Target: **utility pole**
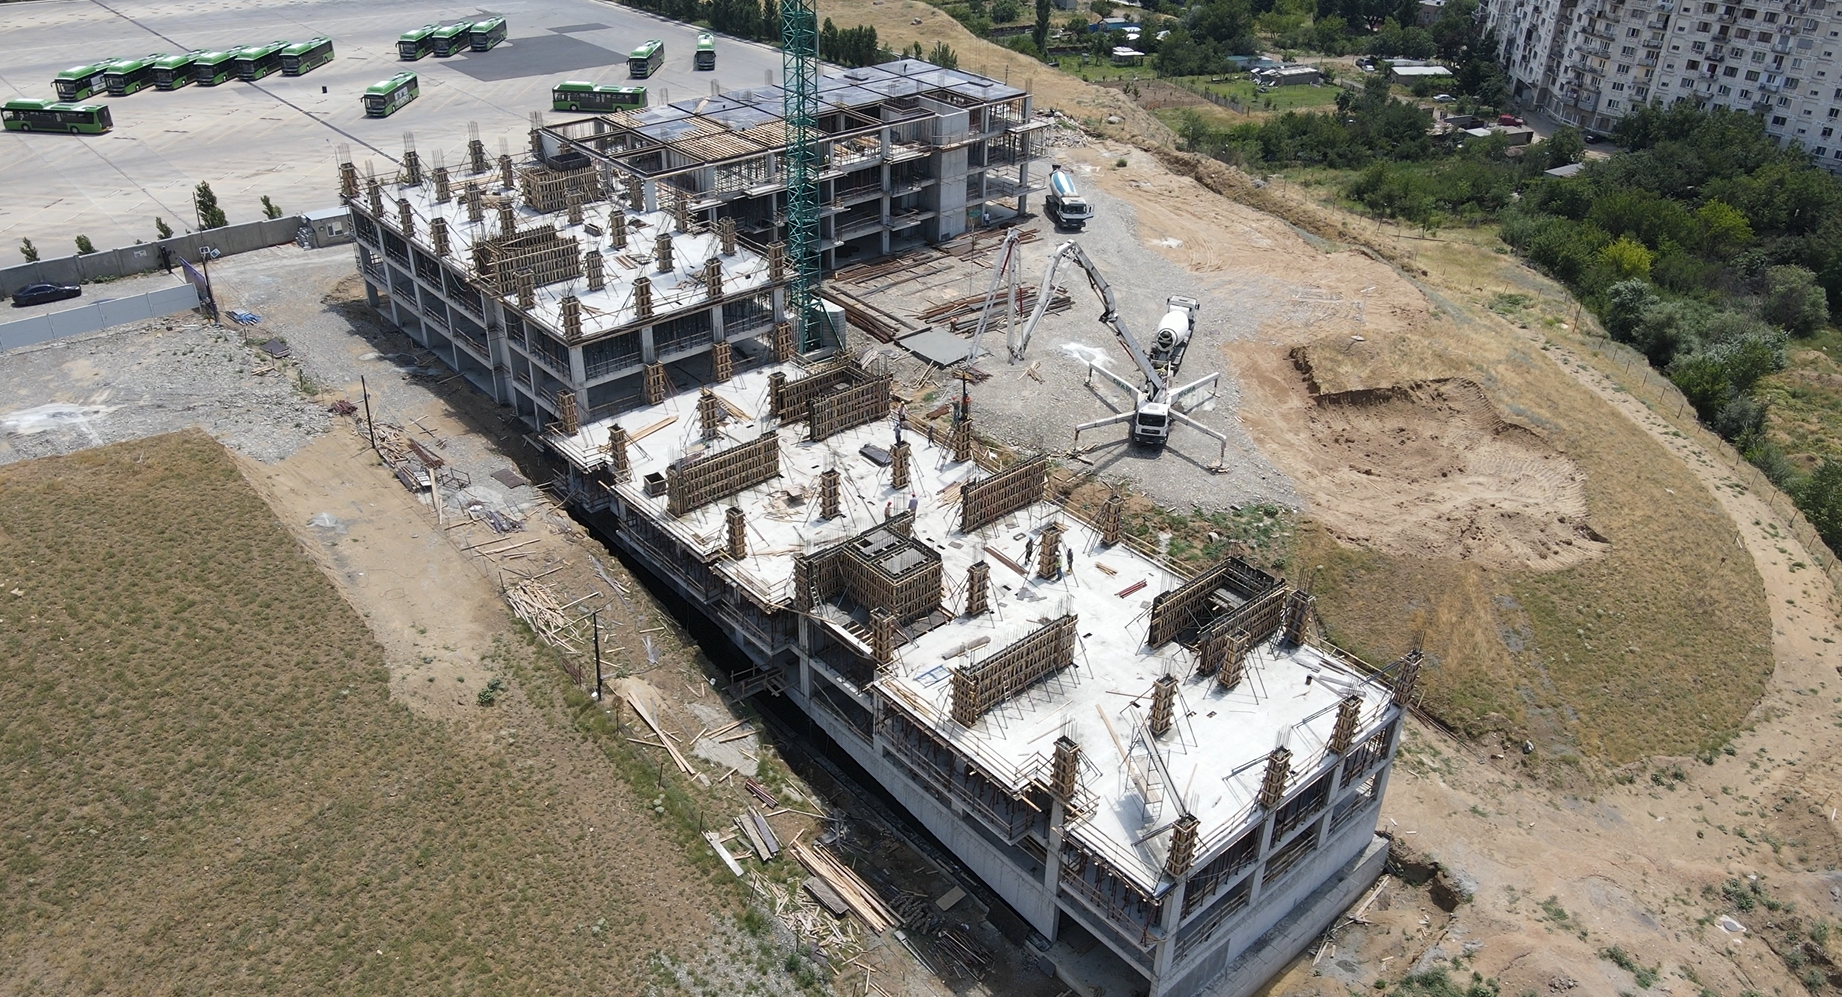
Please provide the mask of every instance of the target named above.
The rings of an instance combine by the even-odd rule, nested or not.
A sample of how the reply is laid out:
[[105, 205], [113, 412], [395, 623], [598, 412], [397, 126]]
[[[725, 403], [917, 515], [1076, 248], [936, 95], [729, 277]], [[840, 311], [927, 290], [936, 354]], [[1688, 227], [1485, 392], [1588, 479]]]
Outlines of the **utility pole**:
[[361, 389], [365, 411], [367, 428], [371, 445], [375, 454], [381, 456], [377, 449], [374, 426], [368, 394], [368, 387], [364, 375], [361, 374]]
[[598, 622], [598, 611], [591, 611], [591, 623], [593, 631], [595, 672], [596, 681], [594, 689], [594, 698], [598, 701], [602, 700], [603, 690], [602, 658]]

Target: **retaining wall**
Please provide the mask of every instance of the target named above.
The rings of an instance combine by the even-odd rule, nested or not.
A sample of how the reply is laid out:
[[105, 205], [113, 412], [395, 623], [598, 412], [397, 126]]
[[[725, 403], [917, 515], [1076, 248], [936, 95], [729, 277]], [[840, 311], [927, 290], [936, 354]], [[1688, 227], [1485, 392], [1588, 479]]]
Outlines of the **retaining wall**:
[[97, 331], [125, 323], [150, 319], [199, 307], [198, 289], [188, 283], [178, 286], [124, 298], [99, 301], [73, 308], [37, 314], [0, 324], [0, 352], [35, 344]]
[[311, 212], [307, 215], [287, 215], [280, 218], [260, 220], [94, 253], [42, 260], [0, 269], [0, 296], [7, 296], [23, 286], [40, 282], [74, 284], [147, 272], [160, 267], [160, 246], [170, 249], [176, 266], [179, 258], [198, 263], [201, 247], [210, 247], [227, 256], [295, 241], [303, 227], [309, 228], [311, 245], [320, 246], [350, 240], [350, 224], [323, 212]]

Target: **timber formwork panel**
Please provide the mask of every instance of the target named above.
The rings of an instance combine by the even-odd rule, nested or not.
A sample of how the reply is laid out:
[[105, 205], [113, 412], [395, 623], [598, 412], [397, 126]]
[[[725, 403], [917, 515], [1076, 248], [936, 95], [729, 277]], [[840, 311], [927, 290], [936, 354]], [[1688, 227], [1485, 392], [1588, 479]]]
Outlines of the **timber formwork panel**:
[[567, 171], [558, 171], [545, 166], [531, 166], [519, 170], [517, 174], [519, 191], [525, 204], [538, 212], [549, 213], [567, 209], [574, 194], [577, 206], [602, 200], [598, 174], [589, 167]]
[[755, 441], [717, 454], [679, 461], [667, 468], [668, 512], [674, 516], [681, 516], [709, 502], [736, 494], [780, 475], [779, 443], [776, 431], [768, 431]]
[[1077, 632], [1077, 616], [1066, 615], [1047, 624], [982, 661], [952, 670], [952, 719], [964, 727], [972, 727], [988, 711], [1041, 680], [1072, 664]]
[[821, 441], [835, 434], [887, 417], [890, 409], [892, 379], [887, 375], [871, 381], [840, 390], [821, 394], [808, 400], [806, 417], [811, 442]]
[[892, 576], [879, 566], [847, 548], [844, 561], [845, 591], [859, 603], [875, 610], [889, 613], [901, 625], [933, 612], [940, 605], [943, 575], [939, 554], [924, 545], [910, 541], [909, 547], [923, 556], [920, 562], [897, 576]]
[[[1277, 630], [1284, 603], [1285, 586], [1277, 578], [1237, 558], [1230, 557], [1212, 566], [1177, 588], [1158, 595], [1153, 601], [1146, 643], [1153, 648], [1158, 648], [1186, 633], [1209, 624], [1216, 616], [1215, 596], [1218, 590], [1227, 590], [1242, 601], [1228, 615], [1237, 618], [1238, 625], [1260, 640]], [[1259, 621], [1262, 626], [1270, 614], [1271, 626], [1259, 631], [1247, 625]], [[1261, 597], [1278, 595], [1269, 601]]]
[[575, 237], [562, 237], [551, 228], [534, 228], [495, 238], [476, 241], [472, 246], [477, 280], [492, 293], [501, 298], [516, 292], [518, 274], [529, 274], [536, 287], [577, 279], [582, 276], [582, 263]]
[[770, 376], [770, 411], [775, 418], [784, 421], [795, 421], [809, 417], [811, 401], [859, 379], [862, 375], [855, 365], [846, 363], [815, 372], [806, 377], [790, 381], [778, 372]]
[[960, 523], [961, 532], [970, 533], [1011, 513], [1028, 507], [1043, 499], [1047, 476], [1047, 461], [1045, 456], [1039, 455], [982, 481], [965, 485], [961, 491], [962, 505]]

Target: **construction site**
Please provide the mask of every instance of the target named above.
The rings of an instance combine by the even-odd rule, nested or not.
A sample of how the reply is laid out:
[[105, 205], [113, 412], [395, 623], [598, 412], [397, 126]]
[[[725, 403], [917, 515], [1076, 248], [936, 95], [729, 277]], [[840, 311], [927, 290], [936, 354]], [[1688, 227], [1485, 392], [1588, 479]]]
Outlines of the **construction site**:
[[[1419, 658], [1374, 668], [1323, 638], [1310, 595], [1232, 555], [1192, 578], [1122, 530], [1118, 495], [1090, 522], [1048, 497], [1048, 455], [1004, 456], [976, 433], [970, 385], [988, 379], [1001, 335], [1009, 361], [1024, 361], [1037, 324], [1074, 304], [1063, 262], [1080, 268], [1102, 305], [1101, 323], [1143, 376], [1143, 385], [1087, 357], [1087, 381], [1125, 397], [1075, 433], [1128, 422], [1131, 447], [1156, 455], [1175, 434], [1199, 433], [1218, 445], [1205, 470], [1223, 471], [1229, 438], [1188, 414], [1213, 395], [1218, 374], [1175, 387], [1199, 303], [1177, 295], [1142, 346], [1097, 266], [1074, 241], [1056, 246], [1040, 286], [1027, 283], [1023, 247], [1040, 237], [1025, 221], [1050, 119], [1033, 116], [1029, 94], [987, 79], [910, 60], [810, 76], [811, 116], [797, 114], [794, 88], [767, 87], [549, 125], [534, 120], [526, 156], [489, 159], [477, 137], [450, 163], [406, 147], [399, 173], [383, 178], [340, 167], [367, 299], [380, 316], [532, 427], [560, 465], [553, 487], [575, 514], [720, 627], [740, 653], [731, 692], [786, 697], [1047, 942], [1065, 981], [1121, 981], [1152, 996], [1251, 993], [1296, 956], [1376, 879], [1389, 849], [1373, 830]], [[895, 367], [928, 370], [952, 391], [896, 395]], [[434, 466], [409, 469], [409, 480], [434, 480]]]

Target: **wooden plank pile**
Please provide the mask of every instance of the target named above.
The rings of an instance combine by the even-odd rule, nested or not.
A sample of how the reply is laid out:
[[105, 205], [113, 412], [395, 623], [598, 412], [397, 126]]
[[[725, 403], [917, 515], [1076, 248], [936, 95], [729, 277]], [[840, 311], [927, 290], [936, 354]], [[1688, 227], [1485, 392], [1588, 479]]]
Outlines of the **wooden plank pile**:
[[752, 872], [748, 878], [753, 891], [802, 939], [815, 942], [838, 959], [844, 959], [846, 953], [861, 950], [853, 922], [831, 915], [803, 891], [787, 889]]
[[788, 848], [789, 852], [814, 875], [820, 879], [862, 919], [872, 932], [880, 934], [902, 923], [900, 918], [865, 881], [821, 845], [804, 846], [794, 841]]
[[680, 771], [687, 776], [693, 776], [697, 773], [679, 751], [672, 739], [654, 718], [644, 703], [630, 692], [626, 692], [623, 697], [636, 714], [658, 737], [660, 746], [664, 747]]
[[779, 854], [781, 847], [772, 829], [762, 814], [750, 807], [741, 815], [734, 819], [734, 823], [754, 850], [761, 861], [765, 863], [771, 861]]
[[[554, 595], [549, 588], [536, 578], [528, 578], [504, 589], [504, 597], [517, 616], [542, 638], [570, 654], [581, 653], [575, 642], [579, 638], [576, 632], [587, 617], [569, 617], [564, 614], [565, 607], [558, 604]], [[481, 553], [504, 553], [503, 549]]]

